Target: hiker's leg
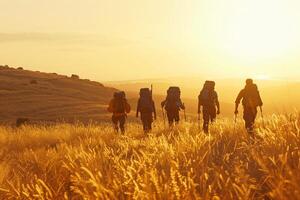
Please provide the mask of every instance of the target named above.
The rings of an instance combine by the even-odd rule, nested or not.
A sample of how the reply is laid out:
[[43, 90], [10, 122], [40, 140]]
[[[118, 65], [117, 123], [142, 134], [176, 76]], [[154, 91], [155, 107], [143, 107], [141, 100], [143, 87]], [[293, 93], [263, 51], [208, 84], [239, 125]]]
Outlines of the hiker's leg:
[[209, 112], [207, 108], [208, 107], [203, 107], [203, 131], [206, 133], [208, 133], [209, 122], [210, 118]]
[[125, 132], [125, 128], [126, 116], [120, 116], [119, 118], [120, 128], [123, 135]]
[[151, 126], [153, 121], [152, 113], [147, 113], [145, 117], [146, 117], [147, 129], [148, 132], [150, 132], [152, 128]]
[[141, 119], [143, 126], [143, 131], [145, 132], [147, 129], [147, 123], [145, 113], [141, 113]]
[[244, 107], [243, 116], [243, 117], [245, 124], [245, 128], [248, 129], [249, 125], [249, 118], [248, 120], [249, 116], [248, 118], [249, 113], [246, 107]]
[[143, 127], [143, 128], [144, 133], [147, 129], [147, 125], [145, 121], [145, 120], [142, 121]]
[[147, 123], [148, 131], [149, 133], [152, 129], [152, 121], [153, 123], [152, 113], [149, 113], [147, 117]]
[[171, 111], [167, 111], [167, 116], [170, 128], [171, 127], [173, 126], [173, 119], [174, 121], [173, 113]]
[[149, 131], [153, 130], [152, 129], [152, 122], [154, 121], [150, 120], [149, 121], [149, 125], [148, 123]]
[[145, 133], [147, 133], [151, 131], [151, 122], [148, 118], [148, 120], [146, 120], [146, 126]]
[[149, 127], [149, 120], [144, 119], [143, 124], [143, 129], [145, 133], [149, 132], [150, 128]]
[[112, 120], [115, 131], [118, 132], [118, 120], [116, 116], [112, 116]]
[[253, 130], [253, 113], [251, 109], [252, 108], [246, 107], [244, 107], [244, 113], [243, 117], [245, 122], [245, 128], [246, 128], [248, 133], [251, 133]]
[[180, 118], [179, 111], [175, 111], [174, 116], [175, 123], [178, 124], [180, 120]]
[[217, 113], [216, 109], [214, 106], [210, 108], [210, 119], [211, 123], [214, 123], [216, 119]]
[[250, 119], [250, 130], [253, 131], [254, 129], [255, 121], [257, 114], [257, 110], [258, 109], [254, 108], [250, 111], [252, 111], [250, 117], [249, 121]]

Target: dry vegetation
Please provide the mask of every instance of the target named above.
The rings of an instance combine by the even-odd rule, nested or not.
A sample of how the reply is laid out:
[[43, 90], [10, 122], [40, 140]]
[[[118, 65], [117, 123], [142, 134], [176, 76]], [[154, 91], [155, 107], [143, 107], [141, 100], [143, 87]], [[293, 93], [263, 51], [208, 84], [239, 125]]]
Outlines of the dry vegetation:
[[12, 68], [0, 67], [0, 123], [13, 124], [17, 118], [29, 118], [31, 122], [50, 121], [57, 121], [63, 119], [66, 121], [70, 122], [78, 120], [84, 121], [105, 119], [106, 105], [108, 103], [116, 89], [103, 86], [102, 84], [97, 82], [81, 79], [76, 74], [74, 79], [66, 76], [49, 73], [36, 72], [27, 70], [20, 70]]
[[209, 136], [198, 131], [198, 124], [188, 123], [183, 123], [173, 130], [164, 129], [162, 122], [157, 122], [152, 134], [147, 137], [144, 136], [139, 125], [134, 123], [129, 124], [126, 136], [121, 136], [114, 133], [109, 124], [83, 126], [79, 124], [75, 125], [62, 124], [48, 127], [38, 127], [28, 126], [18, 129], [0, 127], [1, 156], [0, 165], [0, 193], [1, 199], [300, 199], [300, 129], [300, 116], [296, 114], [292, 116], [270, 116], [264, 123], [258, 122], [257, 137], [252, 141], [244, 131], [242, 121], [239, 121], [235, 130], [233, 126], [233, 119], [219, 120], [213, 127]]

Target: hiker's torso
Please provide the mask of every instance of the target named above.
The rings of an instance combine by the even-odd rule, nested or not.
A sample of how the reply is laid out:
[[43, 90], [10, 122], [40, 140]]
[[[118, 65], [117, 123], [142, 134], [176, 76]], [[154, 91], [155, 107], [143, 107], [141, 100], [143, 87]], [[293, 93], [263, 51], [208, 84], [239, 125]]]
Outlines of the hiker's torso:
[[202, 105], [204, 107], [215, 107], [218, 101], [218, 97], [217, 92], [213, 90], [203, 89], [200, 93], [199, 98], [198, 96], [199, 100], [201, 106]]
[[112, 111], [114, 116], [119, 116], [126, 115], [126, 113], [129, 113], [129, 104], [128, 104], [126, 99], [121, 99], [115, 98], [113, 99], [112, 99], [111, 103]]
[[176, 97], [167, 97], [166, 101], [165, 102], [165, 110], [169, 112], [175, 111], [173, 112], [175, 112], [179, 111], [182, 106], [182, 102], [180, 98]]
[[262, 104], [260, 96], [258, 91], [257, 88], [253, 87], [249, 87], [242, 90], [242, 104], [244, 107], [248, 107], [255, 108], [261, 105]]
[[140, 99], [138, 101], [138, 110], [142, 113], [150, 113], [154, 112], [154, 103], [152, 99], [153, 98], [145, 97], [140, 97]]

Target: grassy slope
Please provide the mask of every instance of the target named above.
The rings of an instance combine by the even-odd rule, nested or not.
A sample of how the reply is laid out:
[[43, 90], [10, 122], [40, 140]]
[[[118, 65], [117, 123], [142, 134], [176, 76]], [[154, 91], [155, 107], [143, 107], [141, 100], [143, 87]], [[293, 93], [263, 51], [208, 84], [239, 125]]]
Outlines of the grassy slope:
[[162, 122], [157, 122], [153, 132], [149, 137], [144, 137], [139, 124], [129, 123], [126, 136], [115, 135], [112, 130], [110, 124], [94, 125], [87, 126], [62, 124], [48, 127], [24, 127], [20, 129], [15, 129], [4, 127], [0, 127], [0, 143], [1, 147], [0, 162], [0, 195], [1, 199], [16, 198], [29, 199], [33, 198], [46, 199], [177, 199], [220, 199], [299, 199], [300, 189], [300, 130], [300, 118], [297, 114], [289, 116], [272, 116], [265, 121], [264, 127], [260, 120], [257, 125], [259, 127], [256, 140], [251, 141], [246, 133], [240, 120], [235, 130], [231, 120], [224, 119], [219, 121], [212, 127], [210, 137], [198, 131], [197, 125], [189, 122], [181, 124], [174, 130], [164, 129]]
[[[71, 120], [76, 119], [87, 120], [92, 119], [96, 120], [102, 118], [102, 115], [105, 111], [105, 106], [109, 101], [115, 89], [105, 87], [99, 83], [87, 80], [73, 79], [68, 77], [55, 74], [52, 74], [7, 68], [0, 67], [0, 72], [0, 122], [12, 122], [19, 117], [26, 117], [35, 120], [46, 120], [48, 121], [60, 119]], [[38, 84], [30, 84], [30, 80], [36, 80]]]

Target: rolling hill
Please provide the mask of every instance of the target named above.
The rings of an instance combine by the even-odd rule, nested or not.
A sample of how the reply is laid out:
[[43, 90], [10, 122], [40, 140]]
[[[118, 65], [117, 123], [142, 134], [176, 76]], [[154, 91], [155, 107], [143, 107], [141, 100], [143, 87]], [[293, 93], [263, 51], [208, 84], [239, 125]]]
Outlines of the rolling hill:
[[78, 120], [83, 121], [104, 119], [106, 112], [106, 106], [116, 89], [107, 87], [98, 82], [87, 80], [88, 79], [82, 80], [76, 75], [69, 77], [52, 73], [46, 73], [30, 71], [19, 68], [11, 68], [7, 66], [0, 66], [0, 121], [2, 123], [12, 123], [18, 118], [28, 118], [32, 121], [55, 121], [59, 120], [70, 121]]

